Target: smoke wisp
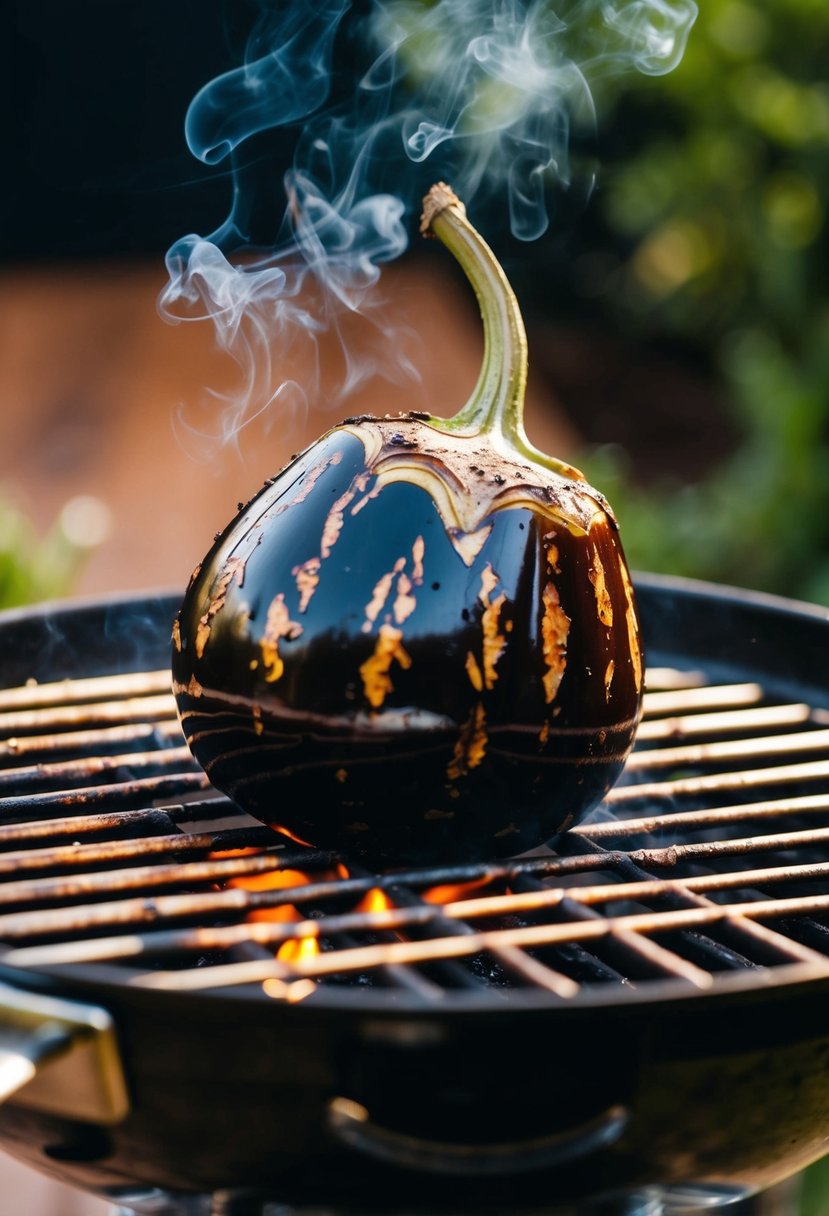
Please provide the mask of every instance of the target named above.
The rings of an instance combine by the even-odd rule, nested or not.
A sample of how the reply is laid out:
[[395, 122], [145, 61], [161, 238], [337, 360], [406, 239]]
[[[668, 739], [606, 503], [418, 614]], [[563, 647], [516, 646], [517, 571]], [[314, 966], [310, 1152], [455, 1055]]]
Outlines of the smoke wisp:
[[[377, 284], [382, 265], [404, 253], [421, 196], [434, 179], [447, 178], [465, 201], [487, 197], [519, 240], [534, 241], [547, 229], [550, 187], [569, 185], [571, 128], [595, 122], [591, 83], [606, 74], [635, 71], [656, 76], [678, 64], [698, 10], [691, 0], [365, 0], [262, 0], [243, 64], [203, 86], [189, 107], [184, 128], [191, 152], [208, 165], [231, 164], [233, 189], [230, 213], [214, 234], [181, 237], [167, 253], [168, 283], [159, 303], [170, 321], [212, 320], [219, 345], [240, 365], [240, 392], [219, 402], [217, 432], [226, 440], [273, 403], [296, 410], [315, 402], [320, 377], [312, 359], [300, 383], [280, 377], [281, 356], [300, 336], [309, 343], [324, 330], [336, 333], [345, 314], [359, 312], [374, 328], [383, 356], [354, 358], [344, 338], [341, 344], [343, 373], [338, 405], [369, 377], [414, 375], [391, 332]], [[293, 165], [284, 175], [284, 213], [268, 248], [256, 248], [253, 219], [257, 205], [241, 171], [245, 147], [253, 136], [281, 127], [294, 137]]]

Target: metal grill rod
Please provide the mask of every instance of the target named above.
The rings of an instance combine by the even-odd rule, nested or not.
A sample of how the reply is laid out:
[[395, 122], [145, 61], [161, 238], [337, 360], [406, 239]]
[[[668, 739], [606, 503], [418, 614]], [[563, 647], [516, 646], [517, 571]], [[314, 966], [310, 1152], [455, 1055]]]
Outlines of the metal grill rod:
[[829, 713], [815, 709], [806, 703], [791, 703], [708, 713], [696, 713], [666, 718], [651, 718], [640, 723], [637, 733], [637, 748], [640, 744], [707, 735], [713, 736], [732, 733], [753, 732], [774, 727], [795, 726], [810, 722], [826, 724], [829, 720]]
[[[727, 957], [705, 929], [747, 951], [739, 966], [760, 955], [773, 962], [803, 962], [829, 969], [827, 957], [761, 923], [761, 909], [772, 906], [765, 919], [823, 912], [822, 896], [762, 899], [758, 886], [827, 881], [829, 862], [685, 876], [675, 873], [680, 863], [715, 865], [721, 858], [826, 846], [829, 828], [623, 852], [601, 850], [599, 840], [659, 830], [687, 831], [829, 809], [829, 793], [634, 818], [584, 827], [586, 853], [394, 875], [315, 880], [293, 888], [249, 890], [234, 884], [297, 867], [309, 872], [333, 864], [331, 854], [289, 852], [267, 828], [175, 831], [194, 818], [220, 819], [231, 807], [225, 798], [201, 798], [198, 805], [147, 806], [168, 796], [196, 796], [210, 788], [183, 748], [172, 746], [180, 737], [167, 671], [27, 687], [0, 694], [0, 722], [21, 732], [51, 726], [58, 734], [23, 735], [0, 744], [0, 756], [19, 763], [0, 772], [0, 788], [23, 784], [25, 795], [0, 799], [0, 817], [39, 816], [34, 821], [0, 826], [0, 865], [0, 907], [48, 906], [0, 915], [0, 938], [21, 944], [5, 956], [13, 966], [63, 965], [80, 961], [127, 961], [207, 950], [228, 951], [230, 962], [155, 976], [132, 975], [139, 985], [200, 988], [261, 981], [268, 995], [290, 1000], [310, 995], [318, 978], [364, 972], [431, 1002], [444, 991], [411, 967], [444, 967], [449, 987], [485, 984], [460, 962], [485, 953], [523, 984], [567, 1001], [581, 990], [578, 983], [526, 951], [570, 947], [606, 943], [632, 977], [673, 976], [703, 990], [715, 981], [705, 964]], [[802, 704], [766, 705], [759, 683], [706, 686], [704, 675], [649, 670], [645, 714], [629, 776], [665, 767], [726, 765], [757, 753], [780, 758], [829, 750], [829, 729], [829, 713]], [[615, 789], [608, 801], [623, 815], [641, 797], [659, 800], [821, 781], [829, 774], [829, 760], [629, 785]], [[291, 922], [259, 921], [200, 928], [175, 927], [131, 933], [129, 929], [165, 921], [258, 916], [285, 905], [313, 908], [314, 916]], [[512, 891], [451, 900], [439, 908], [423, 901], [421, 887], [475, 881], [512, 884]], [[327, 900], [359, 900], [372, 887], [382, 888], [396, 905], [385, 912], [337, 911], [315, 918]], [[136, 775], [132, 781], [32, 793], [32, 784], [61, 785], [90, 776], [109, 778], [125, 765]], [[316, 958], [275, 959], [274, 947], [312, 936], [325, 947]], [[467, 922], [535, 914], [553, 916], [553, 923], [480, 930]], [[70, 837], [139, 831], [139, 837], [54, 847], [55, 832]], [[586, 886], [549, 888], [540, 882], [606, 872], [610, 880]], [[695, 941], [703, 967], [660, 940], [665, 934]], [[732, 890], [748, 893], [740, 903], [716, 904], [708, 896]], [[19, 761], [61, 752], [70, 758], [75, 747], [79, 757], [22, 766]], [[93, 934], [82, 941], [29, 944], [53, 935]], [[157, 748], [119, 752], [115, 743], [138, 744], [146, 738]], [[15, 876], [59, 869], [59, 875], [18, 880]], [[572, 835], [561, 842], [567, 850], [585, 847]], [[124, 930], [123, 937], [93, 937], [105, 929]], [[90, 901], [83, 906], [54, 907], [78, 898]], [[671, 878], [652, 877], [651, 870], [672, 870]], [[265, 980], [250, 980], [254, 968], [264, 969]], [[244, 855], [217, 855], [238, 845]], [[750, 732], [753, 738], [710, 739]], [[399, 933], [415, 933], [415, 940], [395, 940]], [[636, 902], [657, 905], [638, 912]], [[111, 898], [131, 890], [135, 898]]]
[[[239, 858], [184, 863], [180, 865], [139, 867], [116, 871], [78, 873], [74, 878], [36, 878], [0, 885], [0, 905], [26, 898], [26, 902], [48, 901], [51, 897], [69, 898], [74, 894], [91, 894], [95, 888], [117, 890], [169, 884], [222, 882], [228, 877], [277, 872], [284, 868], [315, 868], [333, 863], [333, 855], [319, 850], [294, 855], [289, 864], [277, 850]], [[829, 827], [723, 840], [673, 844], [666, 847], [634, 850], [625, 855], [651, 868], [673, 868], [680, 862], [752, 855], [763, 852], [818, 846], [829, 843]], [[139, 855], [132, 851], [131, 857], [155, 853], [236, 847], [247, 838], [243, 832], [182, 835], [144, 841]], [[614, 854], [581, 854], [567, 859], [569, 866], [539, 859], [529, 868], [552, 874], [602, 867]], [[335, 887], [312, 883], [315, 898], [350, 893], [349, 881], [357, 884], [354, 889], [363, 893], [372, 886], [404, 885], [393, 875], [386, 879], [368, 878], [337, 881]], [[103, 843], [66, 850], [66, 860], [83, 863], [85, 859], [107, 860], [118, 857], [118, 844]], [[43, 868], [43, 852], [6, 855], [0, 874], [14, 872], [17, 857], [19, 867]], [[509, 880], [510, 865], [482, 871]], [[427, 884], [429, 872], [414, 873], [415, 886]], [[213, 908], [219, 911], [227, 892], [215, 892]], [[521, 873], [524, 863], [513, 863], [515, 873]], [[281, 891], [269, 893], [279, 903]], [[5, 923], [0, 917], [0, 937], [5, 930]]]
[[73, 727], [89, 727], [108, 724], [142, 722], [176, 718], [175, 703], [170, 695], [160, 695], [153, 697], [141, 697], [120, 701], [73, 704], [61, 704], [41, 709], [30, 709], [0, 713], [0, 735], [11, 739], [18, 734], [41, 734], [46, 730], [52, 731], [67, 730]]
[[643, 835], [666, 830], [677, 833], [694, 829], [720, 828], [733, 823], [738, 824], [746, 820], [769, 818], [776, 819], [829, 812], [829, 794], [815, 794], [766, 801], [687, 811], [581, 824], [578, 830], [579, 835], [593, 841], [609, 838]]
[[666, 769], [681, 765], [699, 766], [745, 759], [753, 756], [762, 755], [768, 759], [774, 756], [813, 752], [825, 754], [829, 748], [829, 730], [822, 730], [795, 732], [783, 735], [755, 737], [739, 740], [705, 743], [634, 752], [627, 761], [626, 772], [635, 773], [648, 769], [661, 768]]
[[[715, 969], [723, 963], [722, 941], [727, 942], [729, 951], [736, 946], [739, 952], [739, 961], [730, 953], [725, 957], [728, 965], [776, 964], [805, 961], [800, 944], [756, 922], [740, 917], [716, 926], [716, 936], [683, 932], [680, 937], [686, 953], [703, 953], [710, 968], [713, 959]], [[691, 907], [699, 908], [716, 906], [715, 902], [703, 893], [704, 888], [680, 881], [666, 884], [667, 889], [655, 898], [645, 901], [652, 911], [673, 910]], [[627, 884], [653, 881], [651, 874], [636, 862], [632, 855], [617, 856], [613, 872]], [[739, 875], [727, 875], [732, 880], [731, 889], [739, 886]], [[774, 869], [772, 884], [781, 881]], [[721, 892], [730, 888], [727, 884], [716, 889]], [[761, 880], [762, 871], [754, 871]], [[745, 871], [741, 877], [745, 882]], [[575, 848], [575, 842], [569, 846]]]
[[685, 687], [674, 690], [646, 692], [643, 701], [643, 717], [648, 718], [667, 714], [674, 715], [696, 710], [753, 705], [761, 701], [763, 697], [763, 688], [756, 681], [729, 685], [723, 684], [707, 685], [689, 688]]
[[129, 724], [40, 735], [23, 735], [0, 741], [0, 760], [23, 760], [36, 757], [47, 757], [53, 753], [75, 754], [86, 756], [109, 751], [131, 743], [145, 742], [160, 746], [181, 740], [182, 736], [178, 721], [174, 717], [157, 719], [149, 722], [139, 720]]
[[[189, 971], [139, 973], [130, 982], [136, 986], [182, 990], [203, 989], [261, 981], [271, 976], [285, 980], [367, 971], [384, 963], [419, 964], [442, 958], [458, 958], [490, 951], [501, 946], [536, 947], [573, 942], [588, 942], [621, 932], [652, 934], [690, 928], [704, 928], [733, 918], [770, 919], [829, 911], [828, 895], [805, 900], [796, 898], [678, 910], [655, 915], [650, 913], [619, 917], [612, 921], [601, 919], [582, 921], [576, 924], [528, 926], [433, 940], [426, 942], [399, 942], [382, 946], [366, 946], [329, 955], [323, 952], [294, 968], [278, 962], [222, 965]], [[804, 962], [810, 963], [820, 975], [829, 976], [829, 958], [801, 946]], [[318, 923], [311, 920], [292, 927], [296, 929], [318, 927]], [[713, 977], [706, 972], [706, 987], [713, 983]]]
[[166, 693], [172, 704], [170, 669], [153, 670], [91, 677], [69, 678], [53, 682], [33, 682], [18, 686], [0, 689], [0, 712], [24, 709], [39, 709], [60, 705], [75, 705], [110, 699], [121, 701], [137, 697]]
[[760, 787], [808, 782], [829, 777], [829, 760], [817, 760], [800, 764], [713, 774], [702, 776], [676, 779], [672, 781], [635, 784], [615, 787], [606, 796], [605, 803], [610, 806], [641, 799], [655, 800], [672, 799], [683, 796], [696, 796], [730, 790], [749, 790]]
[[[565, 901], [586, 906], [626, 901], [649, 902], [673, 895], [724, 891], [792, 881], [829, 880], [829, 862], [765, 868], [726, 875], [699, 875], [661, 880], [653, 878], [569, 888], [538, 888], [514, 894], [483, 896], [436, 905], [423, 903], [373, 912], [351, 912], [326, 916], [323, 921], [312, 920], [290, 923], [258, 922], [206, 928], [163, 929], [143, 934], [16, 948], [5, 957], [15, 965], [58, 965], [81, 961], [128, 959], [143, 955], [228, 949], [247, 940], [275, 946], [291, 937], [379, 931], [401, 931], [443, 920], [465, 920], [548, 911]], [[712, 923], [747, 908], [754, 918], [758, 901], [737, 904], [709, 906]], [[277, 892], [282, 902], [301, 905], [308, 896], [309, 887], [295, 887]], [[813, 896], [796, 902], [810, 914], [821, 914], [829, 897]], [[653, 932], [678, 927], [665, 919], [666, 912], [652, 912]], [[365, 893], [365, 880], [343, 880], [351, 886], [350, 895], [358, 897]], [[608, 853], [607, 864], [628, 861]], [[233, 891], [235, 906], [245, 892]], [[7, 924], [2, 925], [4, 938], [11, 937]], [[165, 916], [170, 908], [164, 906], [159, 910]], [[618, 919], [603, 924], [619, 924]]]
[[47, 856], [51, 846], [66, 836], [74, 841], [83, 836], [104, 833], [118, 834], [131, 830], [139, 834], [132, 836], [129, 842], [134, 848], [137, 857], [148, 847], [145, 838], [170, 832], [177, 825], [195, 820], [220, 819], [237, 814], [233, 805], [226, 797], [218, 795], [185, 803], [160, 804], [156, 807], [142, 807], [132, 810], [72, 816], [52, 819], [23, 821], [0, 826], [0, 853], [19, 844], [42, 842], [40, 851]]
[[76, 807], [79, 814], [93, 807], [104, 807], [108, 810], [114, 805], [135, 808], [148, 800], [174, 797], [188, 791], [213, 790], [206, 774], [190, 770], [157, 777], [148, 777], [100, 786], [87, 786], [68, 791], [53, 791], [6, 797], [0, 805], [0, 820], [53, 813], [71, 813]]
[[[537, 871], [551, 875], [571, 874], [612, 866], [613, 853], [596, 853], [564, 858], [541, 858], [498, 866], [491, 865], [444, 871], [418, 872], [381, 879], [364, 878], [339, 880], [333, 888], [327, 883], [312, 883], [292, 891], [289, 899], [282, 890], [258, 892], [218, 891], [195, 896], [171, 896], [164, 898], [164, 916], [220, 915], [230, 910], [249, 911], [282, 903], [363, 894], [372, 886], [403, 885], [421, 886], [439, 874], [448, 882], [464, 882], [483, 877], [508, 879], [511, 872]], [[161, 900], [148, 904], [145, 900], [112, 901], [103, 906], [49, 910], [0, 916], [0, 938], [91, 930], [95, 926], [118, 923], [139, 924], [160, 915]], [[722, 857], [750, 856], [757, 853], [815, 846], [829, 842], [829, 828], [824, 828], [637, 850], [624, 855], [650, 868], [675, 868], [680, 861], [709, 862]], [[143, 881], [187, 883], [189, 866], [173, 867], [165, 877], [162, 867], [151, 867], [145, 875], [135, 871], [108, 872], [103, 886], [141, 887]], [[40, 890], [46, 898], [56, 885], [66, 899], [73, 889], [66, 879], [29, 880], [24, 886], [31, 899], [37, 899]], [[247, 858], [240, 859], [233, 866], [234, 875], [248, 874], [270, 868], [275, 871], [281, 868], [281, 859]], [[76, 876], [77, 891], [90, 891], [100, 879], [93, 874]], [[219, 863], [210, 863], [218, 868], [190, 872], [193, 877], [204, 875], [203, 881], [213, 881], [224, 869]], [[330, 862], [330, 854], [301, 855], [296, 864], [317, 865], [322, 858]], [[240, 904], [240, 895], [246, 895], [249, 902]], [[0, 898], [8, 887], [0, 887]], [[746, 875], [737, 873], [744, 883]]]
[[112, 755], [99, 755], [12, 768], [0, 769], [0, 798], [5, 790], [25, 785], [28, 791], [47, 790], [56, 783], [61, 783], [61, 793], [66, 792], [66, 783], [83, 782], [93, 779], [103, 782], [128, 768], [134, 780], [142, 773], [174, 770], [198, 771], [187, 746], [181, 746]]

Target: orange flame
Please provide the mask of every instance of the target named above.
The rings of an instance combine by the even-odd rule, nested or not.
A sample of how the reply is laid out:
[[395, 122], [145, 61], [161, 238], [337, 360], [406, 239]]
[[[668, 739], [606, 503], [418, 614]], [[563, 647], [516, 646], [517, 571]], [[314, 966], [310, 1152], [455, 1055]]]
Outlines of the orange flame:
[[303, 839], [282, 824], [270, 824], [269, 826], [276, 832], [288, 838], [292, 841], [304, 847], [311, 848], [315, 847], [311, 843]]
[[278, 890], [292, 888], [298, 886], [306, 885], [311, 881], [307, 873], [299, 870], [289, 869], [279, 869], [258, 874], [246, 875], [230, 879], [228, 885], [254, 891]]
[[491, 883], [491, 879], [484, 877], [467, 883], [438, 885], [427, 889], [421, 892], [421, 897], [427, 904], [442, 905], [452, 902], [470, 898], [477, 892]]
[[276, 955], [277, 961], [299, 966], [317, 956], [320, 951], [319, 944], [314, 936], [303, 936], [286, 940], [280, 947]]
[[381, 888], [373, 887], [367, 891], [355, 908], [355, 912], [377, 913], [387, 911], [393, 907], [392, 902]]
[[219, 850], [212, 850], [208, 855], [210, 860], [222, 860], [254, 855], [262, 853], [261, 848], [249, 846], [247, 847], [234, 848]]
[[[298, 870], [284, 869], [230, 879], [228, 886], [256, 892], [287, 889], [308, 884], [311, 880], [307, 874]], [[302, 917], [293, 904], [281, 904], [275, 907], [255, 909], [247, 912], [247, 920], [251, 922], [261, 922], [279, 923], [299, 921]]]

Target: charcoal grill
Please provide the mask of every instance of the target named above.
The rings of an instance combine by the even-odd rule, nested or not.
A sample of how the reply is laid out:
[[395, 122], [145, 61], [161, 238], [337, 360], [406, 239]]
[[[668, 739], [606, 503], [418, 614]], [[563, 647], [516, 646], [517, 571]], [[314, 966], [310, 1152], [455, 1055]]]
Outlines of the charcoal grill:
[[253, 1212], [272, 1202], [342, 1212], [537, 1212], [606, 1201], [609, 1210], [675, 1212], [724, 1203], [772, 1184], [829, 1148], [829, 612], [752, 594], [648, 576], [637, 587], [649, 661], [644, 721], [623, 779], [588, 823], [531, 854], [502, 863], [371, 873], [282, 837], [244, 817], [208, 784], [182, 743], [166, 671], [173, 597], [135, 598], [6, 614], [1, 621], [3, 690], [0, 694], [0, 1023], [2, 1027], [0, 1141], [12, 1154], [72, 1182], [150, 1210], [160, 1192], [222, 1196], [198, 1211]]

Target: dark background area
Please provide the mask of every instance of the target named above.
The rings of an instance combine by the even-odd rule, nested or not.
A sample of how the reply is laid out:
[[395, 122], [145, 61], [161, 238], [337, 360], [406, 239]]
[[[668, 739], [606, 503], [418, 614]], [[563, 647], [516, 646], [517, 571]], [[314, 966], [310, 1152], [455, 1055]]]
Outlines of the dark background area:
[[[407, 386], [371, 385], [345, 408], [335, 392], [343, 360], [334, 339], [322, 338], [323, 393], [306, 415], [265, 415], [231, 444], [214, 439], [219, 412], [211, 393], [236, 393], [240, 374], [231, 360], [217, 353], [212, 324], [170, 326], [158, 316], [157, 301], [167, 279], [163, 257], [170, 245], [187, 233], [209, 234], [225, 220], [233, 196], [230, 172], [201, 164], [187, 148], [183, 122], [193, 95], [215, 75], [238, 66], [260, 4], [239, 1], [80, 0], [72, 4], [15, 0], [6, 15], [0, 76], [6, 123], [6, 186], [0, 199], [0, 606], [70, 595], [184, 583], [212, 535], [265, 478], [348, 411], [418, 408], [454, 413], [474, 382], [480, 357], [480, 323], [461, 275], [452, 275], [436, 250], [423, 250], [417, 266], [390, 266], [382, 279], [421, 343], [422, 374], [415, 399]], [[239, 148], [234, 166], [253, 203], [253, 230], [258, 239], [270, 240], [286, 206], [281, 177], [290, 165], [297, 128], [257, 135]], [[307, 378], [307, 350], [278, 357], [300, 384]], [[538, 410], [542, 432], [554, 428], [552, 403], [545, 399]], [[356, 331], [348, 337], [358, 351], [367, 334]], [[337, 79], [333, 91], [349, 89], [349, 80]]]
[[164, 3], [159, 0], [79, 0], [69, 5], [56, 0], [18, 0], [8, 5], [2, 44], [5, 133], [0, 257], [8, 263], [161, 253], [185, 231], [212, 231], [227, 210], [230, 188], [226, 175], [202, 165], [190, 154], [184, 139], [184, 116], [191, 98], [209, 78], [238, 64], [251, 5], [233, 4], [233, 22], [219, 4], [185, 0]]

